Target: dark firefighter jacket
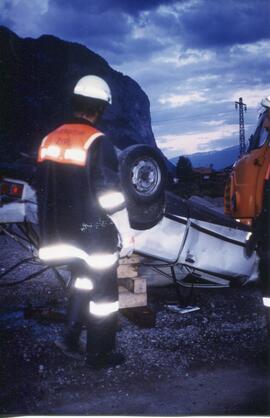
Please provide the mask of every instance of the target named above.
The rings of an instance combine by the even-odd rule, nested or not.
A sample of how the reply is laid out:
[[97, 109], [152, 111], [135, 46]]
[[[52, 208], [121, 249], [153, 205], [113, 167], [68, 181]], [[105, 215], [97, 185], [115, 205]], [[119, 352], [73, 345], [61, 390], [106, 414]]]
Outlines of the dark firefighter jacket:
[[[39, 247], [59, 243], [66, 243], [78, 246], [90, 252], [110, 251], [114, 252], [118, 243], [118, 234], [114, 225], [98, 202], [97, 195], [112, 191], [121, 191], [118, 173], [118, 159], [114, 148], [109, 139], [98, 131], [96, 136], [86, 151], [86, 160], [80, 164], [67, 159], [60, 164], [54, 157], [41, 159], [42, 144], [39, 151], [38, 186], [37, 190], [38, 200], [38, 209], [41, 241]], [[87, 126], [90, 132], [94, 132], [95, 128], [84, 119], [74, 119], [73, 121], [60, 127], [45, 138], [45, 142], [52, 137], [55, 145], [73, 135], [77, 135], [82, 130], [87, 132]]]

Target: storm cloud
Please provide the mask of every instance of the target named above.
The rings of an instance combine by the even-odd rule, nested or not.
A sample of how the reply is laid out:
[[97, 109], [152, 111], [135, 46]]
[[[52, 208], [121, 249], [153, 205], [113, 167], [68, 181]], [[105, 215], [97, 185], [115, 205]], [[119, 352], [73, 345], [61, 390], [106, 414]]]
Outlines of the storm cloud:
[[104, 57], [112, 67], [134, 78], [142, 87], [150, 98], [153, 128], [158, 144], [169, 157], [192, 151], [219, 149], [238, 143], [237, 129], [238, 115], [234, 108], [234, 101], [242, 96], [248, 107], [246, 118], [246, 132], [248, 137], [254, 127], [261, 98], [270, 94], [270, 71], [269, 67], [270, 51], [270, 0], [228, 0], [224, 1], [198, 0], [167, 1], [157, 0], [101, 0], [97, 2], [85, 0], [0, 0], [0, 23], [8, 27], [22, 37], [38, 37], [44, 34], [52, 34], [66, 40], [80, 43]]

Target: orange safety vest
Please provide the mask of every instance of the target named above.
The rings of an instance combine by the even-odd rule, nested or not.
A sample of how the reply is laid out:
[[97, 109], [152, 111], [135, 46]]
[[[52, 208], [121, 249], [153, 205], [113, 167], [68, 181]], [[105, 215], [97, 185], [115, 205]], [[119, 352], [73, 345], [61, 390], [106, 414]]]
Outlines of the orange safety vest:
[[38, 162], [41, 162], [45, 160], [49, 160], [63, 164], [72, 164], [82, 166], [86, 166], [87, 152], [91, 145], [95, 140], [97, 138], [104, 135], [104, 134], [91, 126], [83, 124], [65, 124], [56, 129], [43, 139], [38, 154]]

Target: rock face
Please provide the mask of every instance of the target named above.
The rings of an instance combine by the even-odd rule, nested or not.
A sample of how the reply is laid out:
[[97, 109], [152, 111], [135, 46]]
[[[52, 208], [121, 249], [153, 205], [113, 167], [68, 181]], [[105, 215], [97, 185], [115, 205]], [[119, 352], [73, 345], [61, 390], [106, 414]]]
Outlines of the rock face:
[[93, 74], [103, 77], [111, 87], [113, 99], [113, 104], [107, 109], [100, 127], [105, 133], [109, 133], [114, 139], [117, 146], [122, 149], [132, 144], [143, 143], [156, 146], [151, 126], [150, 113], [150, 106], [148, 98], [137, 83], [129, 77], [112, 69], [103, 58], [81, 45], [63, 41], [55, 37], [46, 35], [36, 39], [23, 39], [4, 27], [0, 27], [0, 161], [11, 161], [18, 157], [20, 152], [35, 153], [42, 138], [49, 132], [70, 116], [70, 99], [74, 86], [79, 78], [87, 74]]

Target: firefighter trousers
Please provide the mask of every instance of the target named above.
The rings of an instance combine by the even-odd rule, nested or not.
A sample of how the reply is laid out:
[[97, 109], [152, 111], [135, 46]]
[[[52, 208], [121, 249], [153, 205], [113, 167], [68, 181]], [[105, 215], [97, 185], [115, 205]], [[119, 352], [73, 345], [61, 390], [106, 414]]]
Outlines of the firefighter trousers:
[[[82, 329], [85, 327], [87, 331], [87, 344], [86, 349], [88, 357], [94, 357], [98, 355], [107, 353], [115, 348], [118, 314], [118, 295], [117, 272], [117, 262], [109, 268], [100, 270], [91, 269], [83, 263], [76, 263], [72, 268], [72, 284], [70, 290], [67, 319], [66, 342], [73, 350], [77, 347]], [[75, 286], [78, 280], [87, 280], [91, 285], [92, 289], [79, 288]]]

